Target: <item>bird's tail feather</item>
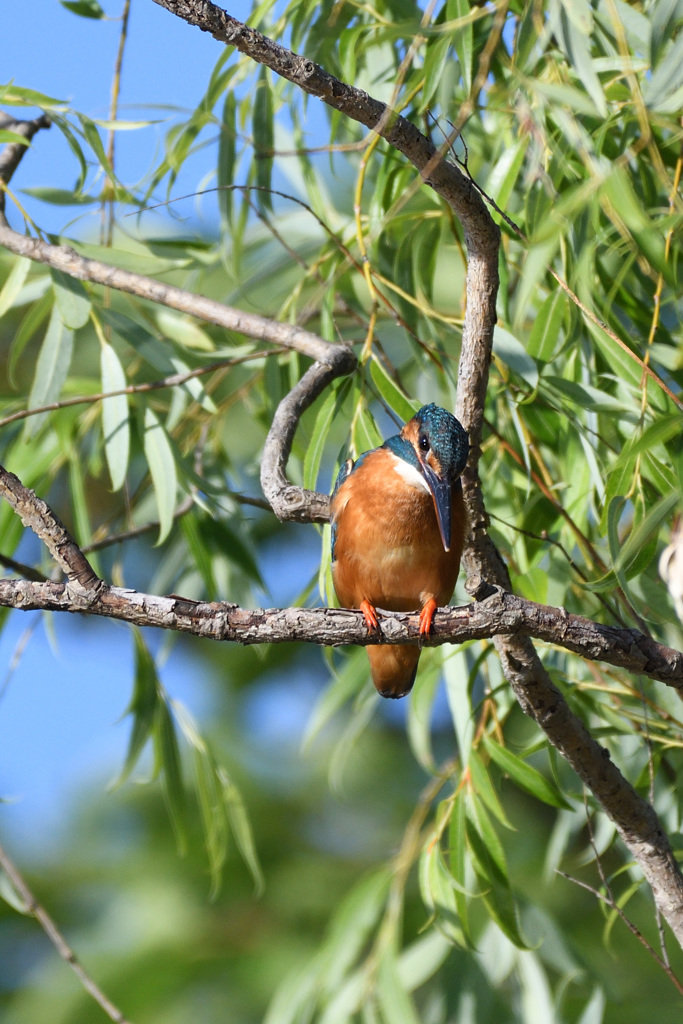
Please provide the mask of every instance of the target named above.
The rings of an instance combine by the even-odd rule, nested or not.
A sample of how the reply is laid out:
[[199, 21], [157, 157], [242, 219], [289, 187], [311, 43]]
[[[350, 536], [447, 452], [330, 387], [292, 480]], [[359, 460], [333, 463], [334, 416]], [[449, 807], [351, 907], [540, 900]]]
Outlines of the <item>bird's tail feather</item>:
[[411, 691], [415, 678], [421, 650], [416, 646], [405, 645], [382, 645], [367, 647], [373, 682], [380, 695], [387, 698], [399, 698]]

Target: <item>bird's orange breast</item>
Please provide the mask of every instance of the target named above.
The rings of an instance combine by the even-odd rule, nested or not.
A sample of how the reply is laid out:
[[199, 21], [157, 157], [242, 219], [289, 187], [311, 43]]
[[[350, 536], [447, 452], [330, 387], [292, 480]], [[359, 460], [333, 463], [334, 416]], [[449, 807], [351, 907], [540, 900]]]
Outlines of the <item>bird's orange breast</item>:
[[420, 608], [432, 598], [439, 605], [445, 605], [451, 598], [457, 577], [462, 547], [463, 525], [463, 504], [459, 482], [454, 486], [451, 547], [445, 552], [440, 536], [433, 500], [427, 488], [419, 485], [419, 474], [387, 449], [379, 449], [369, 455], [351, 472], [334, 496], [330, 513], [336, 528], [335, 558], [332, 568], [336, 591], [342, 606], [358, 608], [363, 600], [387, 610], [406, 611]]

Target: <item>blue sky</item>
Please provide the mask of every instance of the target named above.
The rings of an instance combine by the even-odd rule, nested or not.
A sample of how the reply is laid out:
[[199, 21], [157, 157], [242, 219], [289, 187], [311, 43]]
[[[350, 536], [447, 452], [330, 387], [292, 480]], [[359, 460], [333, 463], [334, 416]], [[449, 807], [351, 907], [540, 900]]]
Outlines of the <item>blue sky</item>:
[[[148, 172], [158, 149], [164, 128], [174, 113], [169, 107], [191, 112], [204, 92], [209, 72], [225, 48], [205, 33], [191, 27], [150, 0], [133, 0], [122, 73], [119, 118], [128, 120], [157, 119], [163, 122], [158, 129], [117, 132], [117, 169], [123, 182], [134, 183]], [[13, 42], [3, 55], [2, 81], [29, 88], [69, 103], [75, 109], [95, 119], [108, 119], [112, 76], [118, 44], [123, 0], [102, 0], [108, 20], [96, 20], [75, 16], [55, 0], [39, 0], [38, 4], [4, 3], [2, 12], [3, 34]], [[36, 140], [34, 153], [25, 160], [13, 184], [17, 189], [49, 185], [67, 189], [73, 187], [79, 168], [61, 133], [54, 127]], [[63, 230], [66, 219], [64, 208], [27, 201], [27, 208], [45, 230]], [[190, 163], [179, 185], [186, 182], [188, 191], [195, 189], [211, 159], [200, 155]], [[249, 5], [239, 0], [232, 8], [235, 17], [245, 16]], [[23, 116], [33, 116], [37, 111], [9, 108]], [[95, 209], [86, 215], [85, 230], [88, 217], [98, 220]]]

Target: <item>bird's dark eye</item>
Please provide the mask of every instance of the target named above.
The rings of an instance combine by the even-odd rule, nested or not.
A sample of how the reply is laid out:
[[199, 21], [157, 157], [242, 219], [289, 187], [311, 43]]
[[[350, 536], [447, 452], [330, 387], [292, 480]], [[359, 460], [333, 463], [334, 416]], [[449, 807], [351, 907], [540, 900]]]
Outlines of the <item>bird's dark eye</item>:
[[425, 434], [419, 437], [419, 445], [422, 451], [427, 452], [430, 448], [430, 443], [428, 438]]

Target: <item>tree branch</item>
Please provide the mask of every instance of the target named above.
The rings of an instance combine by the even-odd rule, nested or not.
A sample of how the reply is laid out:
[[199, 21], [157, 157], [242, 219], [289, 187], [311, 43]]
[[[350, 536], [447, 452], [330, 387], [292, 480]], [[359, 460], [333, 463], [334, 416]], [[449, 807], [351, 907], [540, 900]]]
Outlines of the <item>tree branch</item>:
[[2, 217], [0, 221], [0, 244], [17, 255], [48, 265], [74, 278], [112, 288], [193, 316], [204, 321], [256, 340], [265, 341], [296, 351], [309, 358], [330, 364], [338, 360], [345, 366], [355, 367], [355, 358], [348, 346], [329, 343], [311, 332], [294, 324], [281, 323], [259, 315], [243, 311], [154, 279], [79, 255], [74, 248], [64, 245], [53, 245], [14, 231]]
[[655, 679], [683, 693], [683, 653], [656, 642], [637, 630], [603, 626], [583, 617], [501, 591], [466, 606], [439, 608], [429, 637], [419, 636], [419, 613], [396, 613], [379, 610], [381, 634], [369, 633], [361, 611], [330, 608], [245, 609], [228, 602], [198, 602], [178, 596], [158, 596], [100, 583], [87, 604], [74, 595], [68, 584], [45, 581], [1, 579], [0, 584], [0, 605], [25, 611], [42, 610], [85, 613], [130, 622], [140, 626], [168, 629], [207, 638], [249, 645], [268, 643], [301, 642], [327, 646], [391, 644], [407, 644], [431, 647], [492, 638], [502, 634], [535, 638], [587, 658]]
[[117, 1024], [129, 1024], [127, 1018], [108, 998], [81, 964], [52, 918], [36, 898], [21, 874], [0, 844], [0, 867], [5, 873], [21, 902], [23, 912], [35, 917], [60, 956], [71, 968], [85, 990], [98, 1004], [109, 1018]]
[[[29, 142], [40, 129], [49, 129], [51, 125], [48, 117], [44, 114], [32, 120], [27, 121], [17, 120], [4, 112], [0, 111], [0, 128], [13, 131], [14, 133], [22, 136]], [[20, 143], [7, 143], [0, 152], [0, 180], [7, 185], [29, 147]], [[0, 215], [4, 209], [5, 196], [2, 188], [0, 186]]]

